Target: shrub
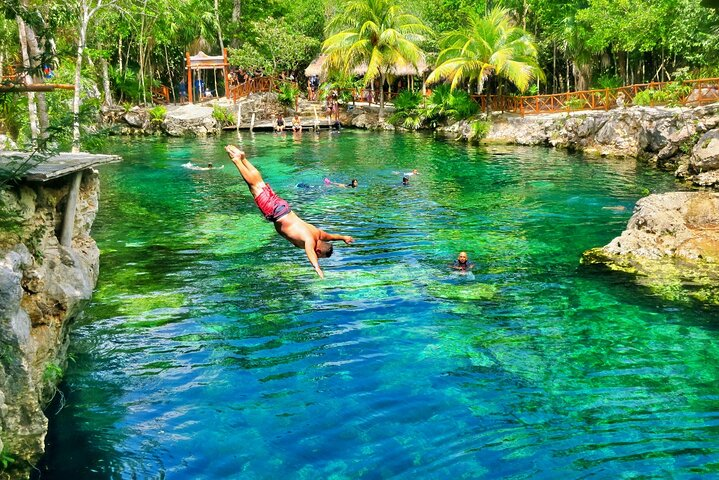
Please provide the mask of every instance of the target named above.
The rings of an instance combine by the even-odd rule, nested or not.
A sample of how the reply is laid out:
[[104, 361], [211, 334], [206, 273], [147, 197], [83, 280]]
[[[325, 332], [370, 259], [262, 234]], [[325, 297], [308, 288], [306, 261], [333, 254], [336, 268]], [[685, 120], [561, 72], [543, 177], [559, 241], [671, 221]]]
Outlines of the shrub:
[[470, 128], [470, 133], [468, 137], [468, 142], [477, 142], [485, 138], [488, 134], [490, 130], [491, 126], [491, 122], [487, 121], [480, 120], [476, 120], [471, 123]]
[[404, 111], [410, 112], [416, 109], [422, 101], [422, 97], [421, 93], [408, 90], [403, 90], [395, 97], [394, 102], [395, 111], [399, 112]]
[[3, 449], [0, 453], [0, 471], [4, 471], [5, 470], [13, 463], [15, 463], [15, 460], [13, 456], [4, 448]]
[[294, 84], [286, 82], [280, 85], [279, 90], [278, 97], [278, 101], [283, 105], [287, 107], [291, 107], [295, 105], [296, 98], [297, 98], [300, 92], [298, 87]]
[[227, 109], [215, 104], [213, 107], [212, 117], [219, 123], [223, 126], [231, 125], [235, 123], [235, 119], [233, 113]]
[[647, 106], [651, 104], [653, 99], [653, 95], [655, 90], [651, 89], [647, 89], [637, 93], [633, 100], [633, 104], [641, 106]]
[[163, 122], [167, 114], [167, 110], [163, 105], [158, 105], [148, 110], [149, 117], [152, 124], [159, 124]]
[[623, 86], [623, 80], [618, 76], [614, 75], [610, 75], [605, 73], [599, 76], [597, 80], [597, 84], [598, 88], [607, 89], [615, 89]]
[[634, 98], [633, 102], [635, 105], [646, 106], [654, 104], [667, 104], [670, 106], [675, 106], [680, 104], [681, 100], [691, 92], [691, 87], [680, 82], [673, 82], [666, 85], [663, 90], [648, 89], [638, 93]]
[[573, 98], [565, 102], [565, 106], [570, 110], [580, 110], [586, 105], [587, 101], [581, 98]]

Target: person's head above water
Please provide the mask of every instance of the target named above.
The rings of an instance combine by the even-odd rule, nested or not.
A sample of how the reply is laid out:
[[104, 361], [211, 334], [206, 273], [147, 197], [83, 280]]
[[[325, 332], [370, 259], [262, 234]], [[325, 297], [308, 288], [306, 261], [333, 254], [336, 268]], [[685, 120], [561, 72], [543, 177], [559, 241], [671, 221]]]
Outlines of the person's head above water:
[[319, 240], [316, 245], [315, 252], [319, 258], [328, 258], [332, 255], [333, 251], [333, 245], [330, 243], [325, 241]]
[[403, 185], [409, 185], [409, 177], [405, 176], [404, 176], [402, 180]]
[[207, 166], [208, 168], [212, 168], [213, 166], [214, 165], [210, 162], [208, 162]]
[[358, 180], [356, 179], [352, 179], [350, 183], [346, 186], [353, 188], [356, 188], [358, 185]]
[[468, 261], [468, 257], [466, 252], [460, 252], [457, 258], [457, 261], [461, 264], [466, 264]]

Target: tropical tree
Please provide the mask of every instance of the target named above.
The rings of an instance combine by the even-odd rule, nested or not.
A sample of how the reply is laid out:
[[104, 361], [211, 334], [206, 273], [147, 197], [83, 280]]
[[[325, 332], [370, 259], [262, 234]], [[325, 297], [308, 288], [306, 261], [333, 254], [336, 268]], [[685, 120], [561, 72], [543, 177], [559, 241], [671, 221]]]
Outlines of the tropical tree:
[[331, 71], [347, 74], [357, 67], [366, 65], [367, 69], [363, 79], [366, 86], [379, 76], [380, 108], [380, 118], [384, 112], [384, 84], [386, 76], [393, 66], [417, 65], [424, 53], [418, 45], [431, 31], [419, 18], [406, 12], [392, 0], [350, 0], [329, 22], [326, 29], [327, 38], [323, 44], [323, 53], [327, 56], [326, 63]]
[[464, 81], [477, 82], [477, 92], [481, 93], [487, 80], [494, 75], [509, 81], [523, 92], [534, 79], [543, 78], [543, 74], [538, 64], [536, 47], [533, 36], [520, 27], [514, 25], [508, 11], [502, 8], [494, 8], [485, 16], [481, 16], [476, 13], [469, 14], [467, 25], [463, 28], [448, 32], [441, 38], [440, 44], [442, 48], [437, 60], [437, 66], [427, 79], [428, 83], [435, 83], [445, 79], [450, 80], [453, 90]]

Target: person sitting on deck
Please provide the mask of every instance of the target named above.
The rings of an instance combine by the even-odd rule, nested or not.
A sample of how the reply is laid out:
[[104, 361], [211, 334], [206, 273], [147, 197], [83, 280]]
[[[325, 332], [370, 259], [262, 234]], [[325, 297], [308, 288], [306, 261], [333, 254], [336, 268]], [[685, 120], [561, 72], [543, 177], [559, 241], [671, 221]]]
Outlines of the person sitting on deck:
[[278, 114], [275, 121], [275, 131], [278, 132], [283, 132], [285, 127], [284, 120], [284, 119], [281, 114]]
[[301, 122], [300, 116], [296, 114], [293, 118], [292, 123], [292, 128], [293, 132], [301, 132], [303, 128]]
[[318, 258], [328, 258], [333, 252], [331, 241], [343, 240], [347, 245], [353, 243], [354, 239], [350, 236], [330, 234], [300, 219], [291, 209], [288, 203], [275, 194], [269, 185], [263, 181], [261, 174], [247, 159], [246, 154], [233, 145], [227, 145], [225, 149], [245, 181], [258, 207], [267, 220], [273, 222], [276, 231], [296, 247], [304, 249], [309, 261], [319, 276], [324, 279], [324, 275], [318, 263]]
[[466, 272], [470, 270], [474, 267], [474, 263], [470, 262], [466, 252], [460, 252], [457, 259], [450, 267], [455, 270], [460, 270], [458, 271]]

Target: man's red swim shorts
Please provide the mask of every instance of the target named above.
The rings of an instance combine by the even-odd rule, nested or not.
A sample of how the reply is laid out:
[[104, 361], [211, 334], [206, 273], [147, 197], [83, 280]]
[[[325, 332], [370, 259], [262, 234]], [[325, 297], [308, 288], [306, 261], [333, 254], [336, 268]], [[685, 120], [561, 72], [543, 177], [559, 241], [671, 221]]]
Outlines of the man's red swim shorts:
[[268, 221], [275, 222], [291, 212], [291, 208], [287, 202], [276, 195], [267, 182], [261, 192], [255, 199], [255, 202], [264, 216]]

